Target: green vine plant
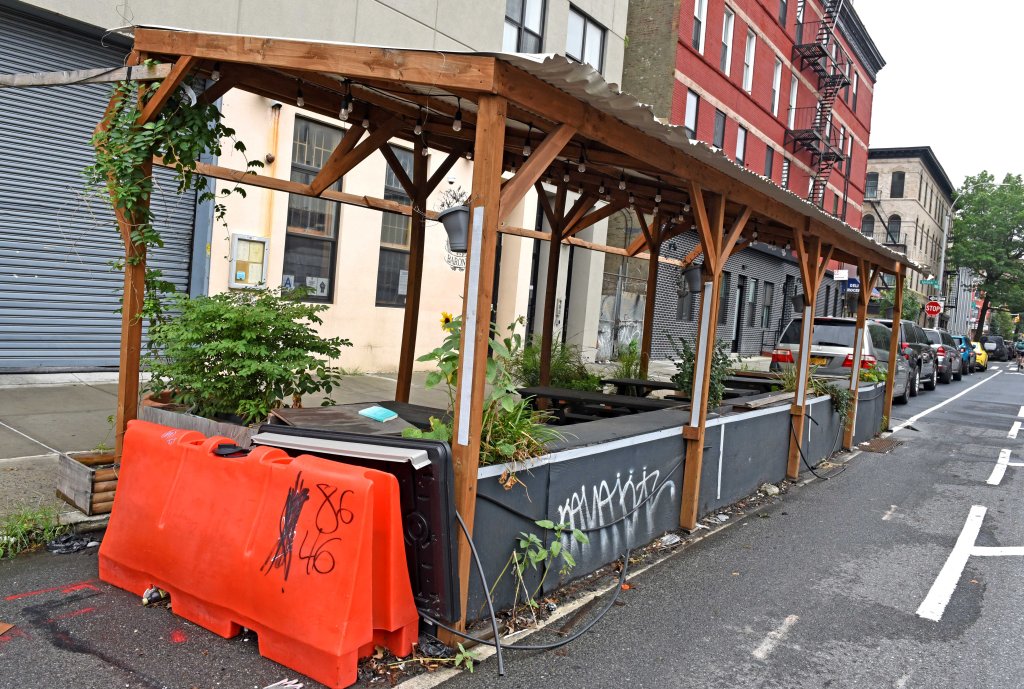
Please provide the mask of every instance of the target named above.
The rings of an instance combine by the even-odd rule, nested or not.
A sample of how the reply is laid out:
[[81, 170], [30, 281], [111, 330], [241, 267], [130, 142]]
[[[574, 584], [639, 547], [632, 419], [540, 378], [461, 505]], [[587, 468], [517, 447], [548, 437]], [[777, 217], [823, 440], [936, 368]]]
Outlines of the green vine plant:
[[[720, 406], [725, 394], [725, 378], [729, 375], [733, 362], [730, 357], [727, 345], [724, 340], [716, 340], [712, 355], [707, 408], [710, 413]], [[675, 338], [669, 333], [665, 334], [675, 353], [674, 362], [677, 371], [671, 378], [677, 389], [687, 395], [691, 395], [693, 384], [693, 374], [696, 363], [696, 353], [692, 342], [684, 338]]]
[[[810, 382], [811, 392], [816, 396], [829, 396], [835, 411], [840, 417], [845, 428], [849, 421], [849, 412], [852, 405], [852, 393], [845, 381], [836, 382], [814, 377], [815, 367], [810, 368]], [[791, 366], [775, 374], [785, 392], [796, 392], [799, 377], [797, 367]]]
[[[151, 250], [163, 246], [163, 241], [155, 225], [155, 216], [150, 203], [153, 196], [154, 182], [150, 162], [158, 156], [172, 172], [179, 195], [195, 191], [199, 203], [212, 202], [216, 221], [225, 224], [226, 211], [225, 198], [234, 193], [244, 198], [246, 193], [239, 185], [216, 192], [206, 177], [196, 173], [202, 155], [221, 156], [223, 141], [234, 140], [233, 149], [245, 155], [245, 144], [235, 138], [235, 130], [222, 123], [222, 114], [215, 104], [197, 101], [193, 87], [184, 83], [179, 87], [154, 121], [140, 125], [138, 121], [142, 109], [159, 87], [160, 81], [145, 86], [134, 82], [120, 82], [113, 87], [112, 106], [91, 140], [96, 161], [85, 169], [85, 177], [93, 189], [103, 189], [116, 213], [122, 215], [127, 222], [130, 242], [146, 249], [144, 254], [132, 255], [113, 264], [114, 269], [124, 270], [125, 262], [138, 266]], [[152, 325], [166, 321], [166, 296], [174, 291], [174, 285], [164, 278], [160, 270], [147, 266], [145, 273], [145, 294], [141, 316]], [[261, 161], [246, 162], [247, 170], [264, 166]], [[143, 64], [151, 66], [156, 63], [150, 59]]]

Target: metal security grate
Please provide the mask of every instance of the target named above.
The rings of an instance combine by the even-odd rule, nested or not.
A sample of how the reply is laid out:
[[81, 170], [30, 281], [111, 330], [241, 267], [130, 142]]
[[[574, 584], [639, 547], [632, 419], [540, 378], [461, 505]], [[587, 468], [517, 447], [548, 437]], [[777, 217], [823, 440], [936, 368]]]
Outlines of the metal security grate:
[[860, 444], [858, 448], [864, 451], [878, 453], [888, 453], [905, 443], [890, 437], [888, 438], [876, 438]]

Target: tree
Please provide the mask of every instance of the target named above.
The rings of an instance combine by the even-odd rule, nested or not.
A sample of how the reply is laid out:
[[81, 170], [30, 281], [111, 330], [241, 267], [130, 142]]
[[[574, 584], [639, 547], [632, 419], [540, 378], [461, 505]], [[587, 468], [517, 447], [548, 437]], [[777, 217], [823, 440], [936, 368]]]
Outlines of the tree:
[[982, 172], [966, 179], [957, 196], [959, 207], [956, 211], [952, 231], [953, 245], [948, 255], [951, 266], [968, 268], [981, 278], [979, 289], [984, 295], [979, 314], [975, 339], [980, 338], [990, 305], [1002, 306], [1012, 311], [1024, 310], [1024, 194], [1024, 181], [1020, 175], [1006, 175], [1000, 185], [989, 172]]
[[[922, 306], [922, 302], [917, 294], [904, 290], [901, 314], [901, 318], [907, 320], [916, 321], [920, 313]], [[895, 303], [895, 289], [880, 290], [880, 296], [878, 300], [880, 314], [891, 314]]]
[[1006, 311], [997, 310], [993, 312], [989, 322], [991, 333], [997, 335], [1001, 336], [1006, 339], [1013, 340], [1015, 327], [1012, 316]]

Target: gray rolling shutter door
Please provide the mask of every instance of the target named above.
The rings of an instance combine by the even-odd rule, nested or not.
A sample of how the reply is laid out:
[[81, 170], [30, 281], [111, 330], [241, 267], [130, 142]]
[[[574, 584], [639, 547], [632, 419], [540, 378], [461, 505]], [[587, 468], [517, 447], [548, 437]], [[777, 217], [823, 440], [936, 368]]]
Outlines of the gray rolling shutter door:
[[[124, 255], [109, 208], [97, 195], [85, 195], [82, 171], [92, 160], [91, 134], [109, 99], [109, 84], [0, 90], [0, 370], [117, 366], [120, 332], [119, 303], [124, 276], [111, 270], [110, 263]], [[122, 64], [124, 52], [100, 46], [100, 41], [0, 7], [0, 72], [8, 73], [101, 67]], [[194, 195], [177, 197], [167, 170], [157, 170], [154, 206], [165, 247], [149, 260], [181, 291], [187, 292], [195, 207]]]

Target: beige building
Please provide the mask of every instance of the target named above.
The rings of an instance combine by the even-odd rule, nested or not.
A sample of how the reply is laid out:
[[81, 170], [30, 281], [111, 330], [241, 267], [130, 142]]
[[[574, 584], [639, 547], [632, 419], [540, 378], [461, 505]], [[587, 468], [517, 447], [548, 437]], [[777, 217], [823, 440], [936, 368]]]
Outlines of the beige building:
[[923, 266], [923, 271], [908, 271], [906, 287], [923, 299], [941, 294], [938, 285], [921, 282], [931, 279], [940, 282], [945, 266], [945, 256], [954, 188], [930, 147], [908, 148], [873, 148], [869, 150], [862, 232], [885, 244], [905, 253], [909, 259]]
[[[610, 83], [620, 81], [628, 0], [369, 0], [277, 2], [249, 0], [202, 6], [180, 0], [99, 0], [69, 3], [64, 0], [33, 0], [22, 5], [57, 20], [98, 29], [142, 25], [439, 50], [560, 53], [596, 67]], [[197, 207], [191, 271], [206, 271], [206, 289], [211, 293], [256, 286], [308, 286], [311, 300], [327, 304], [323, 334], [350, 338], [355, 346], [345, 354], [344, 367], [369, 371], [394, 371], [397, 367], [408, 273], [409, 221], [403, 216], [249, 187], [246, 198], [229, 197], [226, 227], [213, 222], [211, 208]], [[264, 174], [284, 179], [309, 181], [329, 155], [347, 127], [361, 124], [319, 116], [245, 92], [230, 92], [221, 100], [226, 122], [247, 146], [246, 157], [265, 162]], [[562, 247], [555, 327], [590, 356], [596, 351], [603, 254]], [[524, 315], [531, 330], [539, 330], [547, 251], [536, 240], [504, 235], [500, 244], [499, 280], [494, 321], [505, 325]], [[460, 255], [449, 252], [441, 224], [429, 220], [426, 231], [424, 278], [416, 352], [426, 352], [441, 342], [440, 312], [461, 312], [464, 277]], [[333, 187], [348, 193], [408, 202], [408, 198], [381, 153], [375, 153]], [[437, 210], [443, 194], [470, 190], [472, 161], [458, 162], [428, 200], [428, 209]], [[507, 223], [530, 229], [545, 229], [535, 193], [529, 194]], [[411, 176], [413, 153], [406, 142], [394, 142], [393, 151]], [[228, 145], [218, 164], [244, 170], [246, 160]], [[601, 223], [580, 234], [582, 238], [603, 243], [607, 224]], [[432, 174], [446, 156], [430, 154], [428, 168]]]

